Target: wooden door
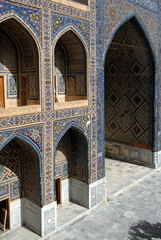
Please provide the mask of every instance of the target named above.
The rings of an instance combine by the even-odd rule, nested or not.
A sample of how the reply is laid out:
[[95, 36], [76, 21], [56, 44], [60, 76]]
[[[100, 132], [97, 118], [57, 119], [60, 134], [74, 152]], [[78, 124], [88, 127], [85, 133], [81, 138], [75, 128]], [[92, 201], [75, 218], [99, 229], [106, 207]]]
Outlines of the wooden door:
[[4, 81], [3, 77], [0, 77], [0, 108], [4, 108], [5, 106], [4, 93]]
[[61, 202], [61, 178], [57, 178], [59, 179], [56, 179], [56, 196], [57, 204], [60, 204]]

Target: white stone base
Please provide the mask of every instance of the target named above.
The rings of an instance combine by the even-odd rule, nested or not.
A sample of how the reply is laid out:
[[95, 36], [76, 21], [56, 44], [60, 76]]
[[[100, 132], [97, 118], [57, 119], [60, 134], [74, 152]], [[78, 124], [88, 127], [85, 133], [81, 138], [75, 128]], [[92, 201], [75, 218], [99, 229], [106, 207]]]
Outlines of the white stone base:
[[106, 199], [106, 178], [102, 178], [104, 179], [101, 179], [96, 182], [89, 185], [86, 184], [74, 179], [70, 179], [70, 200], [76, 203], [85, 207], [90, 208], [95, 206]]
[[50, 233], [56, 229], [57, 225], [57, 203], [55, 202], [53, 202], [47, 205], [42, 208], [41, 209], [41, 234], [39, 235], [44, 236], [45, 236], [45, 235]]
[[91, 208], [95, 206], [96, 206], [102, 202], [106, 200], [107, 196], [106, 191], [106, 177], [105, 177], [101, 179], [96, 182], [93, 183], [89, 185], [89, 208]]
[[74, 202], [80, 205], [88, 208], [89, 206], [89, 190], [88, 192], [89, 186], [85, 183], [81, 182], [75, 179], [70, 178], [69, 180], [70, 182], [70, 201]]
[[23, 200], [22, 198], [23, 204], [23, 213], [22, 217], [24, 224], [34, 231], [35, 232], [40, 235], [41, 235], [41, 208], [30, 201], [24, 198]]
[[[57, 204], [58, 203], [54, 202], [45, 206], [41, 208], [30, 201], [24, 198], [20, 199], [14, 201], [10, 203], [10, 225], [11, 229], [20, 226], [24, 224], [42, 237], [52, 232], [56, 229], [57, 225]], [[86, 184], [74, 179], [69, 179], [62, 181], [61, 186], [62, 203], [64, 204], [70, 200], [78, 204], [88, 208], [91, 208], [95, 206], [106, 199], [106, 178], [102, 179], [89, 185]]]
[[68, 179], [61, 181], [61, 204], [65, 204], [69, 202], [69, 179]]
[[43, 236], [55, 230], [56, 229], [57, 221], [57, 217], [56, 206], [57, 206], [56, 202], [47, 205], [42, 208], [36, 205], [30, 201], [24, 198], [20, 199], [10, 202], [10, 226], [11, 230], [14, 228], [18, 227], [25, 224], [27, 226], [33, 231], [40, 235], [41, 236]]
[[10, 202], [10, 207], [9, 205], [10, 211], [10, 228], [12, 229], [16, 227], [18, 227], [22, 225], [23, 225], [23, 219], [22, 215], [21, 206], [22, 202], [21, 199], [20, 199]]

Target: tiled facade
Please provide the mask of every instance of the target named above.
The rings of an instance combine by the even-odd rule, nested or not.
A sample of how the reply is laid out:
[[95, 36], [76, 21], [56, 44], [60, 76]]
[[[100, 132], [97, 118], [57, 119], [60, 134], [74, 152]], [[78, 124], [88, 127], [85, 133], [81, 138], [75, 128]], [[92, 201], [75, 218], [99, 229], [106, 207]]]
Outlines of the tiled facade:
[[[56, 153], [63, 137], [75, 129], [82, 134], [78, 146], [86, 137], [87, 153], [87, 162], [76, 161], [74, 169], [80, 169], [86, 167], [86, 174], [79, 171], [72, 173], [76, 179], [83, 179], [79, 186], [82, 191], [88, 191], [89, 202], [83, 204], [88, 207], [93, 207], [105, 199], [105, 188], [104, 179], [105, 175], [104, 160], [104, 84], [104, 68], [106, 56], [110, 45], [118, 29], [128, 20], [135, 18], [143, 30], [155, 60], [155, 71], [157, 70], [159, 45], [158, 44], [158, 9], [157, 2], [150, 0], [145, 1], [129, 0], [107, 0], [102, 1], [90, 0], [86, 1], [54, 0], [16, 0], [12, 1], [2, 0], [0, 3], [0, 27], [5, 30], [11, 31], [11, 26], [9, 23], [15, 22], [15, 27], [23, 32], [22, 37], [18, 32], [15, 38], [13, 33], [9, 35], [19, 45], [24, 63], [21, 69], [22, 77], [27, 76], [28, 91], [27, 95], [29, 99], [26, 104], [14, 110], [11, 106], [9, 108], [0, 110], [0, 149], [2, 154], [8, 144], [13, 144], [16, 138], [21, 142], [22, 150], [23, 155], [27, 151], [25, 146], [30, 146], [28, 152], [35, 152], [32, 154], [40, 159], [34, 163], [38, 169], [37, 173], [33, 171], [34, 166], [29, 167], [25, 161], [23, 161], [25, 171], [32, 171], [32, 174], [37, 176], [32, 183], [32, 176], [28, 175], [27, 186], [35, 185], [35, 191], [40, 192], [39, 199], [34, 199], [34, 196], [27, 197], [27, 191], [33, 192], [31, 188], [26, 189], [25, 197], [36, 205], [31, 207], [31, 203], [23, 201], [24, 206], [29, 206], [32, 211], [37, 213], [39, 226], [30, 226], [30, 219], [25, 220], [30, 227], [39, 234], [43, 235], [53, 231], [56, 227], [56, 207], [55, 178], [60, 176], [65, 180], [68, 175], [68, 162], [66, 158], [62, 160], [63, 168], [58, 161]], [[57, 65], [54, 64], [55, 58], [55, 46], [59, 54], [57, 61], [62, 57], [63, 51], [57, 42], [70, 30], [77, 38], [81, 43], [85, 52], [86, 60], [86, 69], [81, 70], [79, 73], [70, 71], [69, 76], [73, 78], [75, 86], [73, 91], [78, 97], [87, 95], [86, 103], [82, 104], [76, 103], [71, 105], [67, 101], [61, 109], [56, 107], [54, 77], [55, 73], [60, 75], [59, 88], [59, 94], [65, 94], [65, 73], [65, 59]], [[0, 173], [0, 199], [4, 199], [10, 196], [10, 200], [19, 198], [20, 194], [19, 188], [20, 184], [17, 179], [9, 181], [1, 181], [4, 169], [3, 163], [1, 164]], [[155, 72], [154, 87], [154, 94], [155, 96], [152, 108], [156, 114], [152, 124], [153, 138], [153, 151], [157, 153], [159, 144], [158, 133], [160, 128], [159, 124], [158, 97], [159, 75]], [[16, 97], [18, 93], [15, 88], [16, 78], [15, 72], [13, 77], [8, 79], [7, 89], [9, 92], [9, 98]], [[64, 67], [61, 73], [55, 71], [55, 66], [58, 68]], [[32, 54], [25, 43], [29, 40], [32, 52]], [[22, 43], [19, 42], [18, 36], [23, 39]], [[34, 57], [37, 50], [38, 58]], [[3, 26], [8, 22], [8, 28]], [[24, 208], [26, 212], [27, 207]]]

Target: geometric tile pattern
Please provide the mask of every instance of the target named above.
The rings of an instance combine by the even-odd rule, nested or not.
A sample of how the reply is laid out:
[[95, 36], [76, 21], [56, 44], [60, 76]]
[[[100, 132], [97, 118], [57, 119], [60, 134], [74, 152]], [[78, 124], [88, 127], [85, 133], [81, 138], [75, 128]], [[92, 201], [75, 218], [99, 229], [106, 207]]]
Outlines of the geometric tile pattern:
[[0, 161], [1, 159], [0, 165], [3, 165], [3, 174], [1, 171], [1, 176], [0, 185], [4, 185], [5, 182], [10, 182], [10, 192], [11, 200], [13, 200], [21, 196], [21, 195], [32, 201], [37, 204], [40, 204], [40, 188], [39, 183], [40, 185], [39, 174], [39, 159], [37, 154], [33, 148], [30, 145], [19, 139], [16, 138], [11, 141], [1, 150], [0, 155]]
[[12, 11], [16, 13], [16, 15], [21, 17], [27, 24], [29, 24], [34, 31], [37, 35], [39, 37], [40, 37], [41, 31], [41, 17], [40, 19], [41, 14], [40, 10], [35, 8], [25, 6], [15, 3], [11, 2], [7, 2], [4, 0], [2, 0], [0, 4], [0, 12], [1, 16], [6, 14], [7, 13], [12, 10]]
[[48, 10], [56, 11], [55, 12], [68, 15], [73, 17], [88, 20], [90, 20], [90, 12], [85, 11], [71, 6], [67, 6], [63, 4], [58, 3], [44, 0], [38, 0], [34, 1], [26, 0], [17, 0], [17, 2], [27, 4], [30, 6], [38, 7], [39, 8], [41, 7], [45, 9], [45, 10], [49, 9]]
[[57, 14], [53, 12], [51, 12], [51, 25], [52, 23], [51, 31], [52, 41], [53, 41], [57, 34], [62, 30], [69, 26], [73, 26], [84, 39], [88, 47], [89, 47], [89, 22], [87, 21], [82, 20], [78, 18], [73, 18], [68, 16], [64, 16], [61, 14]]
[[[104, 92], [104, 68], [106, 53], [117, 29], [119, 29], [122, 24], [131, 17], [135, 16], [138, 21], [142, 25], [145, 30], [148, 39], [152, 44], [152, 49], [154, 45], [153, 51], [154, 55], [158, 52], [157, 36], [158, 32], [157, 27], [157, 14], [158, 10], [157, 1], [135, 0], [103, 0], [105, 1], [97, 0], [97, 35], [96, 33], [97, 40], [97, 131], [98, 135], [97, 136], [97, 144], [98, 154], [102, 154], [102, 162], [104, 162], [104, 139], [104, 130], [107, 135], [107, 129], [108, 128], [104, 129], [104, 117], [103, 115], [104, 111], [104, 107], [102, 99], [102, 96]], [[113, 68], [111, 74], [117, 74], [114, 72], [115, 68]], [[115, 66], [112, 62], [112, 66], [115, 67]], [[129, 137], [129, 132], [127, 132], [127, 133]], [[99, 113], [102, 112], [102, 114]]]
[[44, 216], [44, 226], [45, 224], [44, 233], [46, 234], [52, 232], [55, 228], [55, 208], [51, 208], [51, 209], [45, 211]]
[[22, 171], [23, 175], [22, 179], [22, 185], [24, 193], [24, 195], [26, 198], [39, 205], [40, 203], [40, 182], [39, 175], [40, 177], [39, 168], [39, 159], [38, 155], [34, 149], [28, 144], [24, 142], [22, 143], [20, 142], [19, 144], [21, 147], [23, 154], [23, 163], [23, 167]]
[[16, 180], [18, 181], [13, 181], [11, 184], [11, 189], [12, 195], [11, 193], [12, 199], [12, 200], [19, 197], [21, 193], [21, 189], [20, 191], [21, 187], [20, 189], [21, 185], [20, 180]]
[[0, 199], [5, 198], [7, 196], [9, 196], [10, 188], [8, 183], [6, 184], [4, 184], [0, 186]]
[[[0, 153], [0, 165], [3, 166], [3, 172], [1, 172], [0, 186], [3, 186], [5, 182], [6, 183], [10, 183], [11, 187], [8, 191], [8, 194], [10, 194], [11, 200], [20, 196], [20, 192], [19, 190], [20, 186], [19, 180], [21, 177], [20, 156], [21, 158], [21, 149], [19, 149], [16, 143], [12, 141], [10, 143], [6, 145]], [[16, 183], [17, 181], [17, 185]], [[10, 190], [11, 188], [11, 192]]]
[[91, 34], [90, 43], [91, 49], [90, 47], [91, 61], [91, 67], [90, 71], [91, 77], [90, 81], [91, 85], [90, 91], [91, 95], [91, 134], [92, 138], [91, 143], [91, 178], [89, 183], [91, 183], [97, 181], [97, 140], [98, 142], [97, 136], [98, 132], [97, 127], [97, 114], [96, 105], [97, 95], [96, 82], [97, 84], [96, 77], [96, 67], [97, 63], [96, 58], [96, 30], [97, 32], [96, 26], [96, 22], [95, 17], [97, 13], [96, 12], [96, 1], [92, 0], [91, 0], [90, 4], [91, 10]]
[[14, 178], [20, 177], [20, 151], [16, 145], [12, 142], [10, 142], [0, 153], [0, 165], [3, 166], [3, 174], [1, 171], [1, 174], [2, 176], [0, 181], [3, 182], [11, 179]]
[[31, 126], [17, 128], [13, 130], [14, 129], [9, 129], [1, 131], [0, 132], [0, 149], [2, 149], [6, 144], [8, 142], [14, 137], [17, 136], [21, 136], [23, 140], [24, 139], [29, 142], [31, 141], [35, 148], [39, 149], [41, 155], [43, 155], [43, 141], [42, 143], [43, 135], [43, 126], [42, 124], [39, 124]]
[[[54, 165], [51, 151], [52, 147], [56, 142], [61, 133], [67, 125], [74, 122], [82, 127], [84, 120], [88, 114], [89, 118], [86, 122], [85, 132], [87, 133], [89, 141], [87, 145], [91, 147], [90, 155], [90, 178], [87, 183], [95, 182], [97, 179], [97, 172], [101, 172], [102, 165], [101, 161], [97, 161], [97, 144], [102, 141], [101, 114], [103, 108], [101, 104], [102, 100], [102, 93], [101, 89], [103, 85], [103, 72], [99, 72], [102, 68], [104, 59], [98, 70], [99, 74], [96, 79], [96, 69], [98, 56], [96, 54], [96, 33], [99, 27], [100, 21], [96, 26], [96, 1], [90, 0], [90, 12], [86, 11], [52, 1], [40, 0], [33, 1], [31, 0], [15, 0], [15, 3], [10, 1], [1, 0], [0, 7], [0, 15], [13, 14], [22, 21], [29, 31], [35, 35], [42, 46], [42, 50], [44, 59], [42, 79], [43, 79], [43, 90], [44, 96], [41, 92], [41, 100], [44, 98], [42, 102], [42, 112], [33, 114], [25, 114], [9, 117], [0, 118], [0, 146], [15, 134], [18, 134], [32, 141], [45, 159], [45, 163], [43, 163], [41, 175], [45, 180], [42, 184], [41, 195], [44, 196], [44, 204], [52, 202], [54, 198], [54, 193], [52, 184], [53, 180], [53, 172], [52, 170]], [[71, 109], [65, 109], [56, 111], [52, 111], [52, 107], [51, 66], [50, 62], [51, 56], [50, 46], [52, 45], [50, 39], [55, 37], [64, 27], [70, 25], [77, 29], [89, 48], [91, 65], [89, 75], [90, 89], [89, 89], [91, 105], [87, 107], [82, 107]], [[100, 34], [97, 40], [97, 50], [100, 49], [100, 38], [103, 38], [102, 42], [106, 49], [112, 36], [114, 30], [119, 26], [120, 22], [135, 11], [140, 17], [145, 24], [147, 21], [147, 15], [149, 20], [146, 26], [148, 30], [155, 48], [157, 49], [156, 30], [156, 13], [148, 11], [149, 7], [145, 10], [138, 5], [142, 4], [144, 7], [144, 0], [139, 1], [133, 0], [125, 1], [112, 0], [108, 1], [104, 1], [104, 17], [101, 11], [100, 13], [104, 18], [104, 25], [103, 34]], [[136, 96], [132, 95], [132, 105], [136, 104], [140, 107], [145, 99], [142, 97], [144, 89], [140, 89], [140, 93]], [[47, 215], [51, 215], [46, 222], [46, 228], [51, 221], [54, 212], [50, 214], [50, 210]], [[110, 103], [113, 108], [112, 101], [116, 98], [116, 104], [118, 101], [118, 96], [111, 95]], [[145, 139], [150, 135], [148, 129], [140, 138]], [[58, 125], [62, 128], [56, 134], [53, 129]], [[63, 20], [60, 24], [60, 26], [56, 26], [57, 22], [54, 22], [54, 18], [59, 20]], [[111, 75], [115, 75], [114, 68], [111, 68]], [[127, 131], [125, 136], [129, 137], [131, 132]], [[42, 66], [42, 60], [40, 57], [40, 69]], [[90, 123], [87, 128], [87, 123], [90, 119]], [[135, 125], [135, 131], [139, 133]], [[98, 151], [102, 151], [102, 145]], [[98, 5], [97, 14], [100, 10]], [[52, 10], [52, 21], [50, 18]], [[52, 135], [55, 136], [52, 142]], [[63, 23], [64, 19], [68, 20]]]
[[[150, 148], [152, 141], [150, 133], [151, 129], [152, 108], [151, 108], [153, 96], [153, 68], [150, 53], [147, 45], [140, 31], [132, 20], [127, 21], [116, 33], [110, 46], [106, 57], [105, 74], [106, 87], [105, 90], [105, 138], [109, 140], [118, 141], [134, 145], [146, 147]], [[146, 132], [146, 140], [142, 138]]]
[[[157, 16], [156, 5], [154, 2], [141, 0], [142, 1], [134, 0], [127, 0], [123, 1], [111, 0], [112, 1], [105, 0], [104, 3], [104, 33], [103, 38], [104, 46], [104, 50], [106, 50], [108, 46], [110, 41], [113, 37], [115, 30], [122, 25], [122, 21], [124, 23], [127, 18], [128, 20], [130, 15], [134, 15], [140, 19], [143, 23], [144, 27], [146, 26], [146, 29], [155, 48], [156, 53], [157, 51], [157, 20]], [[146, 5], [147, 10], [143, 9]]]
[[18, 92], [18, 79], [16, 75], [9, 75], [8, 78], [9, 78], [8, 81], [8, 90], [7, 88], [8, 92], [8, 98], [17, 98]]
[[128, 1], [139, 5], [140, 5], [140, 6], [148, 9], [154, 12], [157, 12], [157, 3], [153, 1], [149, 1], [141, 0], [137, 1], [139, 0], [130, 0]]

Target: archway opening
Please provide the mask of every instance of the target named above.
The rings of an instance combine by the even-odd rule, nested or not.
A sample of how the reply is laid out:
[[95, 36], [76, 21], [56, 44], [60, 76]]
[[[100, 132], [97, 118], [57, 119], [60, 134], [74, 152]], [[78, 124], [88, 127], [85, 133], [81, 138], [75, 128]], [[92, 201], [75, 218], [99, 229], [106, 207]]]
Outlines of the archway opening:
[[55, 56], [53, 69], [55, 93], [54, 100], [55, 98], [55, 106], [64, 105], [60, 103], [70, 102], [74, 101], [87, 100], [87, 77], [86, 54], [84, 46], [80, 40], [73, 31], [69, 30], [60, 37], [56, 44], [55, 49], [54, 56]]
[[104, 112], [105, 120], [104, 118], [105, 126], [105, 152], [107, 157], [123, 160], [143, 165], [152, 166], [151, 150], [153, 149], [153, 112], [154, 84], [154, 62], [149, 45], [140, 27], [134, 17], [120, 27], [113, 39], [106, 56], [105, 65], [105, 84], [104, 101], [105, 105]]
[[[58, 227], [70, 220], [74, 217], [77, 217], [77, 214], [85, 211], [85, 208], [82, 208], [82, 206], [87, 207], [87, 177], [88, 155], [88, 145], [86, 137], [83, 132], [78, 129], [72, 126], [64, 135], [61, 139], [58, 145], [56, 150], [55, 163], [55, 199], [59, 205], [58, 212]], [[65, 203], [67, 207], [61, 207], [65, 205]], [[70, 211], [70, 216], [66, 217], [69, 215], [69, 209]]]
[[0, 23], [0, 108], [11, 108], [21, 106], [31, 105], [35, 105], [40, 104], [39, 91], [39, 59], [38, 50], [35, 41], [31, 35], [18, 21], [13, 18], [11, 18]]
[[[8, 203], [8, 207], [6, 206], [7, 211], [7, 215], [6, 228], [12, 228], [20, 225], [27, 224], [31, 229], [32, 223], [31, 214], [28, 209], [31, 201], [33, 206], [37, 206], [36, 205], [40, 206], [40, 184], [39, 161], [39, 157], [37, 153], [32, 146], [27, 143], [23, 140], [17, 137], [13, 138], [0, 152], [0, 202], [3, 203], [7, 198]], [[30, 211], [32, 209], [30, 206]], [[5, 202], [3, 205], [7, 203]]]
[[[82, 184], [87, 184], [87, 175], [88, 153], [88, 147], [87, 140], [84, 134], [79, 130], [77, 128], [71, 127], [65, 134], [61, 139], [58, 145], [56, 150], [55, 165], [55, 179], [60, 179], [61, 190], [59, 198], [61, 203], [63, 204], [70, 201], [77, 201], [79, 204], [79, 199], [75, 199], [74, 192], [73, 191], [73, 187], [78, 181], [84, 183]], [[77, 195], [76, 191], [75, 195]], [[58, 196], [58, 194], [55, 195]]]

